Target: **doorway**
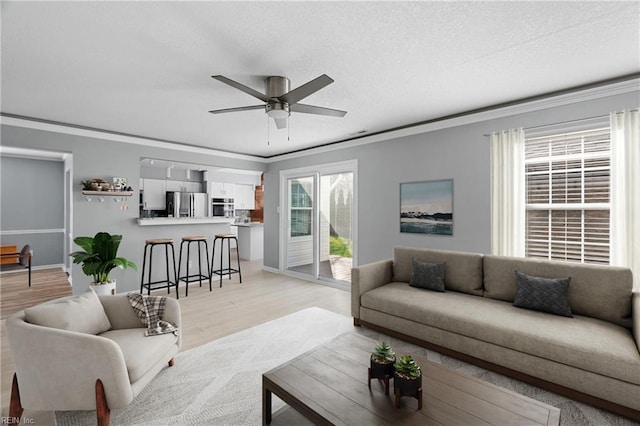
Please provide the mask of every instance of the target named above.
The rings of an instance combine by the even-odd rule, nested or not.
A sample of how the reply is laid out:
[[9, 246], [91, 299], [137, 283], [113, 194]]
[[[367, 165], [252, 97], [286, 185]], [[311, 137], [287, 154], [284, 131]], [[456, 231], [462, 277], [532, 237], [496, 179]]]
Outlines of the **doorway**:
[[339, 288], [350, 289], [351, 269], [354, 264], [356, 249], [355, 233], [356, 223], [356, 161], [349, 161], [281, 172], [281, 248], [281, 270], [288, 274], [311, 280], [316, 280]]

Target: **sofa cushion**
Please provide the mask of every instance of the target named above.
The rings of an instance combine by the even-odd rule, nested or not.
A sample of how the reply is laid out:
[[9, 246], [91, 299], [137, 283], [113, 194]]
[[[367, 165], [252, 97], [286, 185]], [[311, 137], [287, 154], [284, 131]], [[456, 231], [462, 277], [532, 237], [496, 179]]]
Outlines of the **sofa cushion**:
[[146, 328], [128, 328], [130, 329], [114, 330], [108, 331], [99, 335], [113, 341], [119, 346], [123, 354], [130, 380], [133, 383], [141, 378], [156, 365], [161, 362], [168, 362], [171, 357], [168, 355], [177, 344], [177, 336], [171, 334], [167, 334], [145, 337]]
[[557, 315], [569, 317], [573, 317], [568, 301], [568, 290], [571, 277], [554, 279], [529, 276], [520, 272], [516, 271], [517, 283], [517, 290], [513, 304], [516, 307], [550, 313]]
[[444, 279], [445, 275], [445, 263], [433, 263], [423, 262], [413, 259], [412, 264], [412, 272], [411, 279], [409, 283], [410, 286], [434, 291], [445, 292], [445, 287]]
[[571, 284], [569, 288], [569, 304], [573, 314], [582, 315], [608, 321], [631, 329], [632, 319], [631, 307], [633, 278], [630, 269], [621, 267], [591, 265], [568, 262], [538, 260], [534, 259], [487, 255], [484, 259], [484, 277], [485, 297], [504, 301], [513, 302], [517, 288], [515, 271], [519, 271], [528, 275], [550, 278], [565, 277], [571, 277]]
[[30, 323], [42, 326], [90, 334], [98, 334], [111, 329], [111, 324], [98, 297], [90, 287], [85, 293], [75, 296], [67, 297], [48, 302], [29, 308], [25, 309], [25, 320]]
[[362, 306], [462, 335], [589, 371], [640, 385], [640, 354], [629, 330], [605, 321], [577, 315], [571, 319], [540, 312], [515, 308], [510, 303], [456, 292], [425, 292], [400, 283], [394, 282], [367, 292], [361, 296]]
[[482, 255], [478, 254], [407, 247], [395, 247], [393, 261], [393, 281], [398, 281], [408, 283], [410, 282], [412, 271], [412, 259], [425, 262], [434, 263], [445, 263], [445, 289], [478, 295], [483, 295]]

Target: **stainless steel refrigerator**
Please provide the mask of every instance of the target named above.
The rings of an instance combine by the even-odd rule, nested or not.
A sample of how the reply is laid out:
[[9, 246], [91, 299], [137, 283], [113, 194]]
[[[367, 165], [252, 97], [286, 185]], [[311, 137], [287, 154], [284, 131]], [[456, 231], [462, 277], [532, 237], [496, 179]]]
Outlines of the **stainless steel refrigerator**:
[[198, 218], [207, 216], [207, 193], [180, 192], [166, 192], [167, 210], [167, 215], [175, 217], [194, 217]]

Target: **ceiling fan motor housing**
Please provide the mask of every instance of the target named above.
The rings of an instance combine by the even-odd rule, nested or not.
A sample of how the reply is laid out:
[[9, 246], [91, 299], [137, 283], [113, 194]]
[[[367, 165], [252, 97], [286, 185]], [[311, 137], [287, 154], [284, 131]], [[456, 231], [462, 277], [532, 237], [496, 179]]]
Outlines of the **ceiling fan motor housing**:
[[290, 91], [290, 81], [288, 78], [279, 76], [272, 76], [267, 78], [266, 83], [266, 93], [268, 97], [273, 98], [277, 98], [281, 96]]
[[286, 102], [278, 100], [277, 98], [282, 95], [289, 92], [290, 85], [290, 81], [288, 78], [279, 76], [272, 76], [267, 78], [266, 83], [266, 95], [274, 101], [265, 104], [265, 110], [269, 117], [276, 118], [287, 118], [290, 114], [289, 104]]

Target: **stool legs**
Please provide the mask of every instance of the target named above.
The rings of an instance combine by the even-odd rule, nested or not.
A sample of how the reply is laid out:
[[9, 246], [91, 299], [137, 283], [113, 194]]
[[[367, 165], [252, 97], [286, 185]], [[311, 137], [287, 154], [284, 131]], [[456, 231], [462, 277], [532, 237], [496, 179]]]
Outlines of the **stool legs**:
[[[180, 249], [178, 269], [178, 281], [182, 280], [186, 282], [185, 291], [185, 296], [188, 296], [188, 291], [189, 283], [192, 278], [200, 280], [200, 286], [202, 286], [202, 279], [208, 279], [210, 291], [212, 291], [212, 282], [209, 263], [209, 255], [207, 242], [202, 240], [195, 240], [189, 241], [184, 239], [181, 243]], [[191, 243], [197, 243], [198, 251], [198, 274], [191, 275], [189, 272], [190, 248]], [[186, 242], [187, 244], [186, 267], [186, 275], [182, 276], [180, 273], [182, 266], [182, 259], [183, 247]], [[202, 273], [202, 267], [201, 244], [199, 243], [203, 243], [205, 247], [206, 260], [207, 264], [207, 275]]]
[[[222, 280], [224, 275], [228, 275], [230, 280], [233, 273], [239, 273], [239, 282], [242, 283], [241, 271], [239, 255], [237, 251], [237, 269], [231, 268], [231, 249], [230, 242], [232, 238], [236, 243], [236, 249], [238, 249], [238, 242], [236, 237], [220, 237], [216, 236], [214, 239], [212, 252], [211, 275], [216, 274], [220, 276], [220, 287], [222, 287]], [[216, 244], [218, 240], [221, 240], [220, 247], [220, 268], [214, 270]], [[228, 254], [227, 258], [228, 262], [228, 267], [224, 269], [224, 245], [225, 239], [227, 242], [227, 248]]]
[[[140, 293], [143, 294], [146, 287], [148, 296], [152, 290], [154, 290], [166, 287], [167, 288], [167, 292], [169, 295], [171, 286], [176, 286], [176, 297], [179, 298], [178, 289], [178, 284], [175, 261], [175, 251], [172, 243], [147, 243], [145, 246], [143, 256], [143, 264], [141, 276]], [[166, 276], [166, 280], [163, 280], [152, 282], [152, 273], [153, 251], [156, 245], [165, 245]], [[169, 263], [171, 258], [173, 264], [173, 281], [171, 280]], [[153, 284], [167, 284], [165, 285], [153, 288]], [[147, 260], [147, 251], [148, 253], [148, 270], [146, 266]], [[145, 272], [147, 272], [147, 282], [145, 282]], [[171, 257], [169, 255], [169, 245], [171, 248]]]

